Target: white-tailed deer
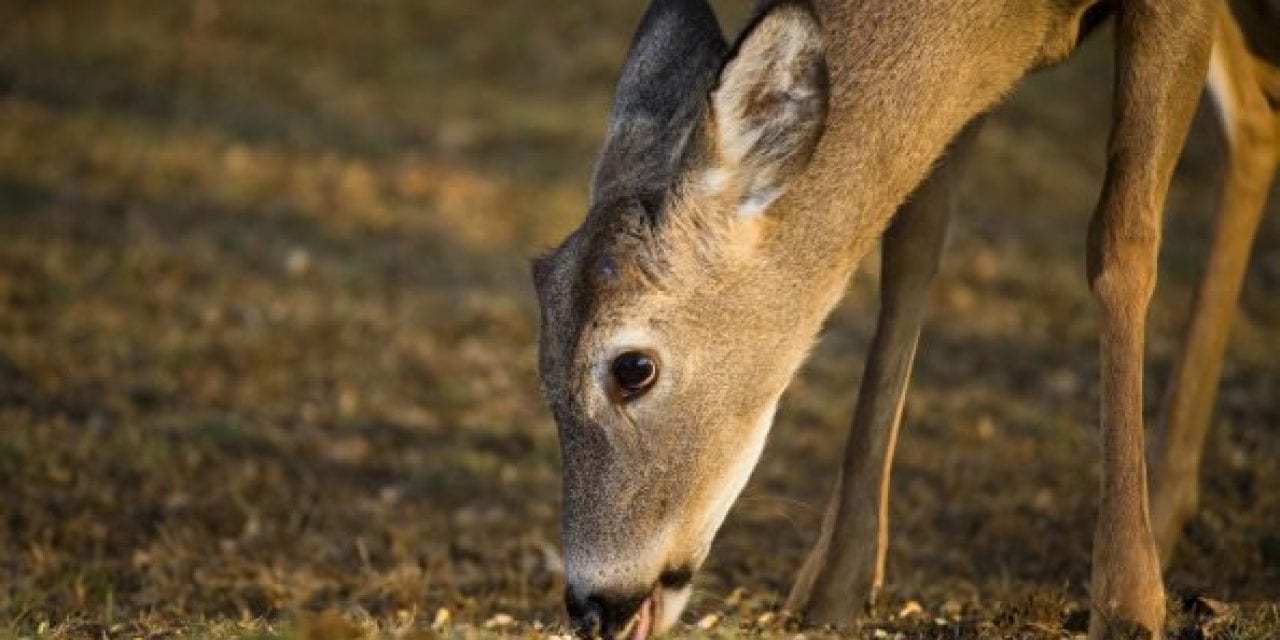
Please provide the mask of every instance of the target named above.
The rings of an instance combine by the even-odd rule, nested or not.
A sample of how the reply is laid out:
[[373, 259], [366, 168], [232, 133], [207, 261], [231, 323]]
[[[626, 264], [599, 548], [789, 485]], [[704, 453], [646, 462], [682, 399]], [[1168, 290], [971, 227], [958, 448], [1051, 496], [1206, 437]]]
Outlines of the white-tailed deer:
[[[766, 2], [731, 49], [705, 0], [654, 0], [641, 22], [621, 77], [584, 224], [533, 267], [542, 310], [540, 374], [559, 429], [564, 459], [564, 539], [568, 611], [586, 635], [646, 637], [674, 623], [719, 526], [758, 459], [778, 401], [861, 258], [883, 236], [881, 310], [840, 475], [815, 547], [797, 578], [788, 607], [809, 623], [848, 623], [881, 584], [887, 540], [886, 501], [895, 440], [930, 283], [937, 269], [956, 181], [978, 121], [1025, 73], [1066, 59], [1100, 11], [1116, 15], [1114, 106], [1105, 183], [1088, 234], [1088, 279], [1100, 312], [1102, 484], [1090, 590], [1093, 639], [1136, 626], [1160, 637], [1165, 614], [1161, 567], [1196, 503], [1198, 465], [1237, 295], [1278, 154], [1280, 87], [1280, 41], [1280, 6], [1272, 0], [1236, 3], [1253, 17], [1238, 23], [1224, 3], [1203, 0], [891, 0]], [[1165, 194], [1206, 76], [1222, 117], [1229, 149], [1227, 185], [1214, 240], [1151, 458], [1154, 478], [1150, 514], [1142, 413], [1145, 315], [1153, 289]]]

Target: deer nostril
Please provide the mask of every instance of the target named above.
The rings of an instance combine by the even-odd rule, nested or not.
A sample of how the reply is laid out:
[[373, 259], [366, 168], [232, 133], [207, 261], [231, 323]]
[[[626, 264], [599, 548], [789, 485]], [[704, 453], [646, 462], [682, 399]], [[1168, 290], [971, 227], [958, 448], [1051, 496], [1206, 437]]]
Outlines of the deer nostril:
[[587, 607], [586, 611], [581, 617], [577, 619], [576, 624], [580, 636], [591, 639], [606, 637], [603, 627], [604, 626], [600, 607], [593, 603]]
[[590, 638], [599, 636], [601, 621], [599, 608], [594, 600], [581, 597], [569, 586], [565, 591], [565, 603], [566, 611], [571, 621], [576, 628], [580, 636]]

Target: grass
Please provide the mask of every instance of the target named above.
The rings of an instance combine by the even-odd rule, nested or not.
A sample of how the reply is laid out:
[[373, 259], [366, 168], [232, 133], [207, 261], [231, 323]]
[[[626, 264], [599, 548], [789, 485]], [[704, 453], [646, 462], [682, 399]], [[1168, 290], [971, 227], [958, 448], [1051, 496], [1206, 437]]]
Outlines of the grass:
[[[563, 632], [558, 544], [559, 456], [554, 428], [538, 396], [534, 365], [535, 313], [525, 260], [569, 231], [583, 215], [586, 182], [609, 102], [610, 87], [642, 4], [425, 1], [83, 1], [0, 5], [0, 637], [547, 637]], [[917, 369], [894, 481], [889, 583], [881, 604], [855, 637], [1069, 637], [1083, 632], [1089, 542], [1097, 482], [1095, 321], [1082, 274], [1084, 226], [1101, 177], [1106, 113], [1106, 46], [1095, 43], [1074, 63], [1031, 79], [991, 120], [970, 176]], [[1280, 297], [1280, 219], [1274, 201], [1257, 246], [1204, 470], [1204, 499], [1168, 576], [1177, 637], [1265, 638], [1280, 634], [1280, 544], [1274, 530], [1280, 508], [1280, 328], [1272, 301]], [[786, 400], [764, 459], [717, 542], [680, 635], [692, 637], [835, 635], [788, 625], [777, 610], [819, 519], [874, 320], [875, 264], [870, 259]], [[1202, 113], [1175, 186], [1150, 333], [1149, 416], [1168, 373], [1217, 195], [1222, 143]], [[1232, 617], [1205, 620], [1182, 605], [1196, 595], [1234, 603]], [[719, 7], [739, 21], [746, 3], [725, 1]], [[914, 601], [922, 613], [899, 616]]]

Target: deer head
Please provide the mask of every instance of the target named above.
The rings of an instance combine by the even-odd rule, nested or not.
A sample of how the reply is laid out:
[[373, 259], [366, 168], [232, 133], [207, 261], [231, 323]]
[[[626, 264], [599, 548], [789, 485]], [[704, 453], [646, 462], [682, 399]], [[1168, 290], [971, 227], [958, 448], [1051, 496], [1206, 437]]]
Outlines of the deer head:
[[607, 134], [594, 176], [587, 219], [561, 245], [533, 264], [541, 311], [539, 367], [545, 393], [559, 428], [564, 464], [564, 538], [568, 610], [585, 634], [613, 637], [622, 633], [642, 638], [672, 625], [688, 597], [690, 580], [760, 455], [780, 396], [799, 365], [842, 285], [823, 282], [795, 254], [781, 202], [804, 172], [823, 130], [828, 98], [823, 40], [817, 19], [806, 2], [777, 2], [756, 17], [732, 51], [727, 47], [713, 13], [703, 0], [655, 0], [642, 20], [621, 75]]

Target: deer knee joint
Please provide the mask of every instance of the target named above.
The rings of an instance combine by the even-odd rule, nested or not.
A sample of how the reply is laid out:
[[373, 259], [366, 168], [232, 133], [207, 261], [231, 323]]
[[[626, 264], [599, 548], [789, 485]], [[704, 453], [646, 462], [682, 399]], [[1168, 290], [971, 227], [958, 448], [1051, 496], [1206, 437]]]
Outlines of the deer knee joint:
[[1230, 137], [1231, 162], [1237, 178], [1247, 184], [1253, 184], [1264, 190], [1270, 182], [1277, 166], [1277, 159], [1280, 154], [1280, 138], [1277, 131], [1280, 126], [1280, 122], [1272, 122], [1270, 118], [1263, 119], [1248, 117], [1239, 119], [1235, 124]]
[[1150, 298], [1154, 287], [1159, 234], [1156, 229], [1130, 230], [1126, 233], [1115, 233], [1112, 229], [1098, 228], [1108, 223], [1105, 218], [1101, 221], [1095, 220], [1095, 225], [1091, 230], [1088, 248], [1088, 279], [1092, 293], [1104, 309], [1127, 306], [1136, 300], [1145, 305]]

